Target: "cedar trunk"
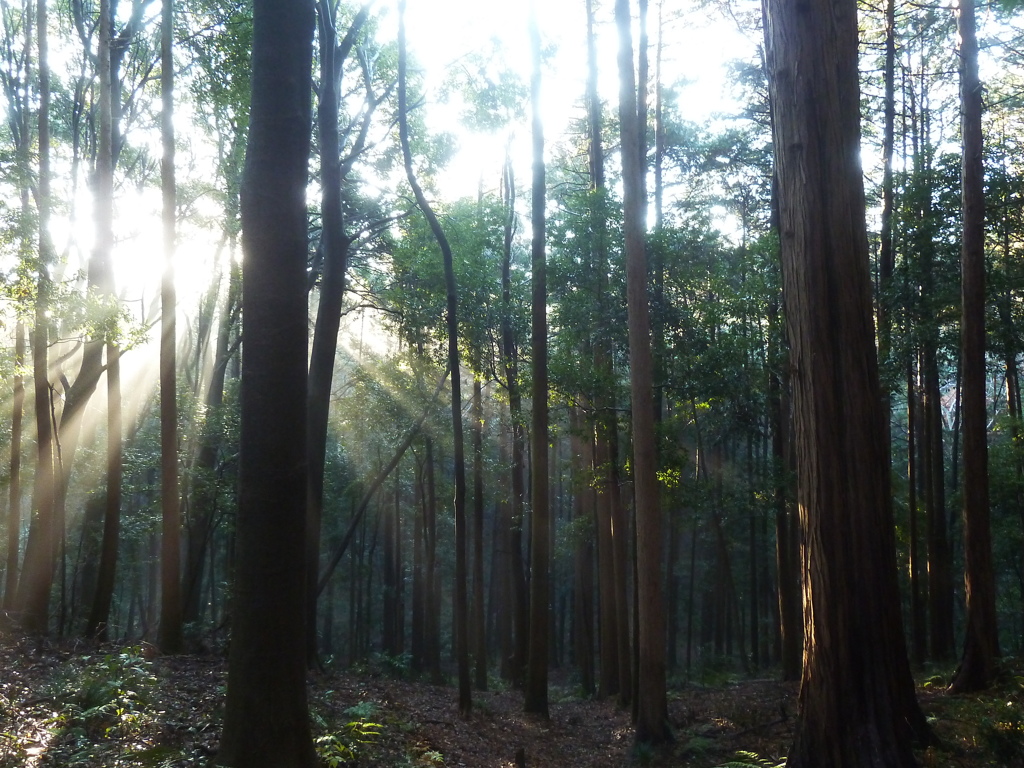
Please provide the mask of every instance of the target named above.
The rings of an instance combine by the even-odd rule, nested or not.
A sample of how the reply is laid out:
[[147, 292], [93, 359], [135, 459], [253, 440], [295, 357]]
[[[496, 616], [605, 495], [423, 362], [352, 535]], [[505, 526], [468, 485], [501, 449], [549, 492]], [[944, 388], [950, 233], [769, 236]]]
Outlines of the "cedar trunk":
[[789, 768], [841, 766], [914, 766], [912, 742], [927, 737], [927, 726], [916, 700], [902, 632], [887, 452], [874, 339], [863, 186], [860, 164], [857, 4], [852, 0], [813, 0], [800, 6], [782, 0], [768, 0], [765, 32], [778, 174], [785, 305], [789, 329], [794, 397], [799, 499], [803, 532], [804, 601], [806, 630], [799, 716]]
[[645, 203], [640, 149], [642, 145], [637, 92], [633, 68], [633, 49], [630, 28], [630, 5], [628, 0], [615, 0], [615, 14], [618, 31], [619, 112], [622, 151], [624, 223], [629, 345], [636, 543], [636, 592], [638, 605], [636, 735], [637, 742], [660, 743], [670, 739], [667, 717], [665, 616], [662, 583], [662, 525], [659, 495], [653, 404], [653, 376], [644, 228]]
[[985, 288], [982, 105], [982, 89], [978, 73], [978, 48], [973, 0], [961, 0], [958, 21], [961, 50], [960, 65], [963, 151], [962, 178], [963, 228], [961, 254], [962, 282], [962, 344], [963, 471], [965, 582], [967, 609], [967, 626], [961, 663], [950, 688], [953, 693], [986, 688], [992, 679], [996, 659], [999, 654], [989, 508], [987, 445], [985, 342]]

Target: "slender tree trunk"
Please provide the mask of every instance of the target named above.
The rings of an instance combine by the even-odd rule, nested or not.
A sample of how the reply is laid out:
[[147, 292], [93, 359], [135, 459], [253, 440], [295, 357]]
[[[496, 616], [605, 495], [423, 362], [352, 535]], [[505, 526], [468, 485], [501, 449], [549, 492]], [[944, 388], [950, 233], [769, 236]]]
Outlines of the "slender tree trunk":
[[163, 153], [161, 167], [163, 204], [164, 270], [161, 285], [160, 401], [161, 449], [161, 499], [162, 521], [161, 558], [161, 618], [158, 644], [164, 653], [178, 653], [183, 650], [182, 619], [181, 544], [180, 495], [178, 477], [177, 397], [176, 372], [176, 296], [174, 280], [174, 259], [176, 248], [176, 196], [174, 110], [174, 71], [173, 48], [174, 0], [163, 0], [161, 36], [161, 91], [162, 101], [161, 128]]
[[548, 450], [548, 379], [546, 258], [545, 241], [545, 190], [544, 139], [540, 111], [540, 40], [535, 7], [531, 13], [530, 33], [532, 46], [531, 100], [532, 108], [532, 145], [533, 149], [531, 219], [532, 227], [532, 401], [531, 462], [531, 527], [529, 648], [524, 707], [526, 712], [548, 716], [548, 677], [550, 598], [550, 544], [549, 537], [550, 515]]
[[[86, 634], [91, 637], [107, 639], [107, 626], [114, 589], [119, 542], [122, 475], [122, 437], [119, 362], [119, 350], [113, 339], [105, 342], [107, 383], [107, 482], [102, 545], [96, 592]], [[109, 300], [116, 301], [111, 260], [113, 245], [113, 185], [114, 153], [111, 48], [113, 13], [109, 0], [102, 0], [100, 8], [99, 57], [100, 89], [95, 183], [94, 188], [96, 241], [93, 266], [96, 285]]]
[[454, 600], [455, 644], [458, 670], [460, 715], [468, 718], [472, 710], [472, 699], [469, 658], [468, 625], [466, 506], [466, 486], [463, 429], [461, 409], [461, 379], [458, 320], [458, 298], [451, 247], [414, 174], [408, 131], [405, 67], [405, 33], [404, 18], [405, 0], [399, 0], [399, 55], [398, 68], [399, 128], [406, 174], [418, 205], [429, 225], [443, 255], [447, 299], [446, 304], [446, 321], [448, 337], [448, 365], [451, 372], [451, 414], [454, 449], [454, 474], [455, 494], [454, 505], [456, 566]]
[[991, 683], [999, 651], [989, 506], [987, 442], [985, 342], [985, 289], [982, 103], [982, 87], [978, 72], [978, 44], [973, 0], [960, 0], [958, 26], [960, 41], [960, 76], [963, 144], [962, 177], [963, 230], [961, 252], [962, 286], [962, 320], [961, 355], [963, 367], [963, 508], [967, 626], [961, 662], [950, 688], [954, 693], [983, 689]]
[[22, 424], [23, 420], [25, 391], [22, 370], [25, 360], [25, 327], [23, 321], [18, 320], [15, 329], [15, 371], [12, 380], [13, 393], [12, 397], [11, 446], [7, 524], [7, 545], [3, 607], [9, 611], [13, 607], [17, 589], [20, 547], [21, 525], [21, 506], [22, 502], [21, 481]]
[[[26, 629], [33, 632], [45, 632], [48, 622], [49, 593], [52, 582], [52, 552], [55, 547], [56, 531], [56, 497], [59, 467], [55, 465], [55, 455], [52, 426], [48, 358], [51, 287], [49, 269], [54, 260], [53, 248], [49, 233], [50, 211], [50, 75], [48, 53], [48, 12], [46, 0], [37, 0], [37, 31], [39, 82], [39, 105], [38, 126], [39, 160], [37, 211], [39, 219], [39, 264], [34, 324], [32, 335], [34, 413], [36, 425], [36, 470], [34, 478], [31, 527], [14, 604]], [[36, 557], [30, 558], [33, 528], [36, 532]]]
[[633, 467], [637, 546], [637, 590], [639, 605], [639, 657], [636, 737], [638, 742], [660, 743], [670, 739], [667, 717], [664, 614], [662, 587], [662, 526], [657, 475], [657, 462], [654, 426], [649, 308], [643, 222], [643, 170], [639, 161], [640, 131], [636, 85], [633, 72], [633, 49], [630, 31], [629, 0], [616, 0], [615, 11], [620, 40], [618, 64], [620, 89], [619, 104], [624, 193], [624, 217], [633, 437]]
[[925, 578], [922, 574], [920, 551], [920, 536], [918, 526], [918, 489], [919, 477], [917, 451], [919, 430], [918, 425], [920, 406], [914, 379], [913, 363], [908, 360], [907, 380], [908, 422], [908, 529], [909, 543], [911, 603], [911, 636], [912, 658], [916, 665], [922, 665], [927, 657], [927, 623], [925, 611], [925, 600], [922, 594]]
[[305, 681], [305, 577], [307, 302], [306, 282], [307, 226], [305, 198], [310, 143], [314, 10], [313, 0], [254, 0], [252, 64], [252, 107], [242, 197], [243, 241], [243, 315], [246, 323], [241, 395], [241, 452], [231, 644], [223, 734], [217, 763], [232, 768], [312, 768], [317, 762], [310, 731]]
[[342, 194], [343, 178], [340, 153], [339, 110], [341, 106], [341, 67], [369, 15], [370, 4], [366, 3], [359, 9], [343, 39], [338, 41], [336, 1], [318, 0], [317, 7], [320, 72], [317, 114], [322, 195], [321, 208], [322, 232], [320, 246], [323, 264], [308, 375], [307, 428], [309, 458], [307, 492], [307, 663], [312, 665], [317, 657], [316, 618], [321, 528], [329, 411], [346, 277], [348, 252], [352, 241], [345, 231]]
[[928, 738], [928, 727], [916, 700], [902, 631], [890, 484], [873, 328], [863, 185], [858, 157], [860, 148], [857, 7], [853, 0], [815, 0], [799, 6], [780, 0], [768, 0], [765, 33], [778, 179], [785, 304], [792, 357], [799, 498], [803, 531], [804, 595], [806, 634], [799, 717], [788, 765], [792, 768], [835, 766], [915, 766], [912, 742]]
[[523, 422], [518, 367], [518, 352], [513, 326], [513, 309], [511, 294], [511, 268], [514, 227], [516, 217], [515, 208], [516, 186], [510, 157], [507, 153], [503, 169], [502, 186], [505, 215], [503, 238], [502, 284], [502, 351], [508, 391], [511, 429], [511, 524], [508, 529], [510, 570], [508, 577], [512, 586], [513, 619], [515, 650], [509, 662], [509, 670], [514, 684], [521, 685], [528, 655], [528, 638], [529, 604], [524, 571], [522, 547], [523, 513], [525, 495]]
[[473, 451], [474, 455], [473, 478], [474, 485], [473, 570], [473, 630], [474, 682], [477, 690], [487, 691], [487, 642], [484, 591], [485, 591], [483, 554], [484, 548], [484, 466], [483, 443], [484, 418], [482, 388], [482, 381], [475, 375], [473, 389]]

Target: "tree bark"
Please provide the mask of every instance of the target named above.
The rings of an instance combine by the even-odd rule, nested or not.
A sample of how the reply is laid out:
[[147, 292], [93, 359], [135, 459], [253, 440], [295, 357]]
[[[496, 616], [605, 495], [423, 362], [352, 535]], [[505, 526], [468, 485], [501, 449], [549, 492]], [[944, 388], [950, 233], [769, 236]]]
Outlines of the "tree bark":
[[778, 179], [785, 304], [792, 358], [799, 497], [803, 542], [805, 626], [804, 666], [795, 739], [788, 761], [789, 767], [915, 766], [912, 743], [928, 738], [928, 727], [915, 698], [902, 629], [890, 487], [872, 316], [864, 196], [860, 162], [857, 6], [853, 0], [815, 0], [799, 5], [780, 0], [768, 0], [765, 33]]
[[399, 0], [398, 115], [400, 138], [406, 174], [418, 205], [428, 223], [442, 253], [445, 274], [448, 365], [452, 375], [451, 410], [454, 450], [454, 480], [455, 490], [454, 507], [456, 567], [454, 601], [455, 646], [459, 685], [459, 710], [462, 717], [469, 717], [472, 710], [472, 699], [469, 658], [468, 625], [466, 506], [466, 485], [465, 456], [461, 404], [461, 379], [458, 319], [458, 295], [451, 247], [414, 174], [408, 131], [408, 108], [406, 94], [405, 24], [404, 20], [405, 0]]
[[982, 104], [982, 88], [978, 71], [978, 44], [973, 0], [960, 0], [958, 19], [963, 152], [962, 159], [962, 190], [963, 226], [961, 250], [962, 294], [961, 354], [963, 369], [962, 396], [963, 420], [963, 508], [967, 625], [961, 661], [949, 692], [958, 693], [983, 689], [991, 683], [999, 653], [989, 505], [987, 438], [985, 344], [985, 284]]
[[638, 668], [636, 739], [642, 743], [659, 743], [669, 740], [666, 689], [664, 607], [662, 583], [662, 525], [657, 476], [656, 441], [654, 427], [651, 342], [643, 214], [644, 209], [643, 174], [639, 153], [641, 143], [637, 93], [634, 76], [629, 0], [616, 0], [615, 13], [619, 36], [619, 110], [623, 168], [624, 218], [633, 446], [633, 469], [636, 529], [637, 591], [639, 605]]
[[534, 6], [531, 11], [530, 30], [532, 61], [531, 84], [532, 140], [532, 187], [531, 210], [532, 236], [532, 333], [531, 337], [532, 359], [531, 516], [529, 648], [524, 707], [525, 712], [548, 716], [548, 683], [550, 596], [550, 527], [551, 519], [549, 481], [548, 342], [545, 226], [545, 188], [544, 137], [540, 109], [541, 69], [540, 35]]
[[339, 116], [341, 105], [341, 67], [369, 16], [370, 4], [363, 4], [339, 44], [336, 26], [337, 3], [319, 0], [317, 6], [320, 73], [317, 114], [322, 195], [321, 208], [322, 230], [320, 247], [323, 263], [308, 375], [307, 434], [309, 456], [307, 498], [307, 663], [312, 665], [317, 657], [316, 619], [320, 546], [328, 424], [339, 329], [345, 290], [348, 252], [353, 240], [346, 234], [342, 193], [343, 178]]
[[163, 0], [161, 35], [161, 127], [162, 149], [161, 173], [163, 204], [164, 270], [161, 283], [160, 398], [162, 534], [161, 539], [161, 612], [158, 644], [164, 653], [180, 653], [184, 646], [182, 633], [181, 530], [178, 461], [176, 355], [176, 297], [174, 277], [174, 259], [176, 248], [176, 214], [177, 198], [175, 168], [173, 26], [174, 20], [174, 0]]
[[307, 301], [307, 227], [305, 199], [310, 142], [314, 7], [312, 0], [255, 0], [250, 127], [242, 192], [244, 357], [242, 362], [241, 449], [231, 644], [223, 734], [217, 763], [234, 768], [310, 768], [317, 763], [310, 732], [305, 681], [305, 581]]

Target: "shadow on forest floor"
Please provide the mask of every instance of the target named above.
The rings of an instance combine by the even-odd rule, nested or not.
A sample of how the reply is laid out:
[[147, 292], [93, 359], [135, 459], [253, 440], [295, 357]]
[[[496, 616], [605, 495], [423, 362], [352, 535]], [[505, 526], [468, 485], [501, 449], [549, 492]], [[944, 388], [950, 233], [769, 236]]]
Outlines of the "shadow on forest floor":
[[[726, 765], [774, 768], [782, 763], [791, 738], [796, 709], [796, 686], [765, 679], [720, 681], [714, 686], [680, 685], [670, 690], [670, 715], [678, 740], [664, 752], [634, 749], [629, 715], [612, 702], [583, 699], [567, 687], [551, 685], [551, 720], [545, 721], [521, 713], [522, 695], [515, 691], [474, 692], [474, 714], [468, 721], [458, 718], [455, 689], [393, 678], [394, 665], [368, 665], [356, 673], [344, 671], [314, 675], [310, 686], [313, 727], [324, 766], [463, 766], [467, 768], [516, 768], [517, 753], [528, 767], [603, 768], [626, 765], [708, 767]], [[158, 657], [149, 646], [91, 648], [83, 645], [38, 646], [29, 642], [0, 641], [0, 767], [121, 768], [206, 766], [217, 749], [226, 667], [222, 658], [211, 656]], [[918, 754], [921, 766], [968, 768], [1024, 766], [1024, 667], [1010, 662], [997, 687], [982, 695], [949, 697], [939, 676], [921, 682], [918, 694], [942, 745]]]

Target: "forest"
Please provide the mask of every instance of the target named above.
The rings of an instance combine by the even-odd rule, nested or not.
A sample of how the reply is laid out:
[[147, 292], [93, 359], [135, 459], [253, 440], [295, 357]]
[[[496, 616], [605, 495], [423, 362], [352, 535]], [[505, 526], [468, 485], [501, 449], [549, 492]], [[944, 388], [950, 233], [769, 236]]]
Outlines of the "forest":
[[536, 1], [520, 4], [385, 0], [0, 0], [0, 766], [311, 768], [315, 766], [662, 766], [800, 768], [1024, 766], [1024, 265], [1024, 19], [1015, 0], [979, 5], [882, 0]]

